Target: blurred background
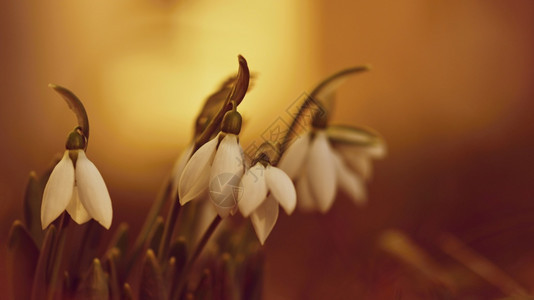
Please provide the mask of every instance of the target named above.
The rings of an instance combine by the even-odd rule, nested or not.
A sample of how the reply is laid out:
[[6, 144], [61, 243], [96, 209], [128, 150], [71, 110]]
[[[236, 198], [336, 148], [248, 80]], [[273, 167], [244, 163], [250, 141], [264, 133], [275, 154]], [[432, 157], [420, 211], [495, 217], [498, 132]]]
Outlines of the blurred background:
[[[246, 123], [241, 142], [245, 147], [260, 139], [261, 134], [301, 96], [325, 76], [352, 65], [371, 64], [373, 71], [350, 78], [337, 94], [334, 123], [369, 126], [382, 134], [388, 145], [388, 157], [376, 163], [367, 207], [356, 207], [341, 194], [328, 215], [294, 213], [290, 218], [283, 214], [266, 243], [266, 270], [264, 292], [265, 299], [391, 299], [430, 298], [449, 284], [448, 277], [463, 278], [451, 288], [454, 296], [477, 299], [502, 298], [517, 290], [534, 293], [534, 158], [534, 121], [534, 3], [530, 1], [301, 1], [227, 1], [223, 2], [154, 0], [116, 1], [61, 1], [45, 2], [5, 1], [0, 4], [0, 146], [0, 243], [5, 245], [11, 222], [22, 217], [22, 199], [29, 172], [43, 173], [56, 153], [63, 151], [67, 134], [76, 126], [76, 119], [62, 99], [46, 86], [52, 82], [69, 88], [84, 101], [92, 125], [88, 154], [106, 180], [114, 204], [114, 226], [129, 220], [135, 230], [169, 172], [175, 159], [191, 139], [193, 121], [205, 97], [237, 69], [237, 53], [245, 56], [257, 80], [240, 107]], [[461, 253], [447, 253], [447, 241], [455, 240], [509, 279], [495, 282], [460, 261]], [[406, 247], [421, 254], [414, 262], [403, 254]], [[4, 269], [6, 247], [2, 245], [0, 267]], [[0, 291], [7, 287], [4, 275], [0, 275]]]

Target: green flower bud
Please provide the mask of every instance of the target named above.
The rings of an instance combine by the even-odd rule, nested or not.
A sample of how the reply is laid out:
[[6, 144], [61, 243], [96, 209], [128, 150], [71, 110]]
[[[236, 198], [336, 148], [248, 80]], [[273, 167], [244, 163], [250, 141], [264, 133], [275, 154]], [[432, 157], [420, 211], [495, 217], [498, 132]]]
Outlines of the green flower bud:
[[328, 120], [326, 111], [322, 110], [320, 110], [316, 112], [315, 113], [312, 120], [312, 124], [313, 128], [319, 129], [323, 129], [327, 127]]
[[235, 110], [227, 111], [223, 118], [221, 131], [226, 133], [238, 135], [240, 133], [242, 122], [242, 118], [240, 114], [240, 113]]
[[85, 137], [81, 134], [78, 128], [77, 128], [71, 132], [68, 137], [66, 144], [66, 149], [71, 150], [76, 150], [85, 149], [86, 143]]

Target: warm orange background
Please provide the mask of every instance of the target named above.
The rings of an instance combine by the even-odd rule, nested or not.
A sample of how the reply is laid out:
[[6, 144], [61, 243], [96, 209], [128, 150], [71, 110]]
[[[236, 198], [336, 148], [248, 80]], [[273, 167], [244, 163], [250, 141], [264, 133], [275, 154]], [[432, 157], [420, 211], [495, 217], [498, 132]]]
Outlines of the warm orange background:
[[[313, 4], [300, 0], [282, 4], [234, 1], [226, 4], [139, 0], [135, 1], [54, 1], [45, 3], [3, 2], [0, 6], [0, 96], [0, 200], [0, 240], [3, 246], [12, 220], [22, 217], [21, 202], [29, 170], [43, 171], [55, 153], [62, 151], [66, 136], [76, 123], [66, 104], [46, 86], [50, 81], [70, 88], [85, 102], [92, 126], [88, 155], [103, 173], [114, 202], [116, 226], [120, 221], [141, 219], [177, 155], [190, 138], [191, 124], [203, 98], [224, 78], [235, 70], [237, 53], [243, 54], [259, 78], [242, 107], [247, 123], [242, 141], [250, 144], [297, 97], [324, 76], [345, 67], [364, 63], [373, 65], [372, 72], [350, 79], [339, 91], [334, 122], [369, 126], [380, 132], [388, 142], [389, 157], [375, 164], [375, 176], [369, 186], [370, 202], [366, 208], [357, 208], [341, 197], [328, 215], [283, 215], [266, 243], [267, 267], [265, 293], [266, 299], [381, 297], [389, 300], [402, 291], [407, 298], [415, 288], [398, 278], [416, 276], [413, 269], [390, 271], [388, 256], [375, 247], [380, 231], [390, 227], [400, 228], [439, 259], [444, 256], [436, 247], [436, 236], [450, 231], [534, 293], [534, 205], [532, 182], [534, 177], [532, 103], [534, 88], [534, 3], [527, 1], [318, 1]], [[480, 280], [470, 292], [479, 297], [504, 297], [496, 287]], [[0, 278], [0, 290], [4, 290], [4, 278]]]

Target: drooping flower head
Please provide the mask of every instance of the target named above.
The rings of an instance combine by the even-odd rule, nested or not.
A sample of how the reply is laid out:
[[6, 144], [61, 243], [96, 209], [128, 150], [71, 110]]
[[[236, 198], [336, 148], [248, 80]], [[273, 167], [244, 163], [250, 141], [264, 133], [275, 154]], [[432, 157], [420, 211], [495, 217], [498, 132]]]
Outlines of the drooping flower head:
[[88, 129], [88, 121], [82, 104], [70, 91], [54, 85], [50, 85], [67, 100], [79, 118], [79, 123], [85, 127], [77, 126], [69, 135], [66, 145], [66, 150], [63, 156], [51, 173], [44, 190], [41, 207], [41, 223], [43, 230], [66, 210], [74, 221], [79, 224], [83, 224], [93, 218], [108, 230], [111, 226], [112, 218], [112, 209], [111, 200], [103, 178], [94, 164], [86, 157], [85, 150], [87, 145]]
[[181, 175], [178, 190], [180, 201], [182, 205], [192, 200], [209, 196], [212, 203], [221, 217], [225, 217], [236, 212], [237, 208], [237, 204], [241, 194], [241, 190], [239, 184], [244, 171], [244, 158], [243, 151], [239, 143], [239, 135], [241, 128], [242, 119], [235, 107], [226, 113], [222, 121], [221, 132], [212, 139], [200, 147], [191, 157], [184, 169]]
[[92, 218], [99, 222], [106, 230], [110, 228], [112, 220], [112, 209], [111, 200], [103, 178], [96, 167], [87, 157], [84, 150], [84, 137], [80, 134], [79, 130], [74, 130], [69, 136], [67, 143], [67, 149], [60, 161], [53, 170], [45, 187], [41, 209], [41, 216], [42, 228], [44, 229], [64, 211], [66, 210], [74, 221], [79, 224], [83, 224]]
[[292, 182], [288, 175], [280, 169], [272, 165], [272, 160], [270, 155], [264, 150], [267, 146], [271, 146], [267, 141], [259, 149], [258, 153], [252, 163], [252, 167], [247, 170], [241, 180], [241, 184], [243, 191], [242, 197], [239, 203], [239, 208], [244, 217], [250, 216], [256, 234], [262, 245], [272, 230], [278, 218], [279, 210], [279, 203], [289, 216], [293, 212], [296, 206], [296, 192]]
[[336, 196], [338, 188], [342, 190], [357, 204], [365, 204], [366, 198], [365, 181], [370, 178], [371, 168], [371, 159], [384, 157], [385, 153], [385, 145], [382, 139], [376, 134], [369, 130], [355, 127], [329, 125], [329, 112], [326, 105], [322, 105], [321, 99], [331, 99], [334, 87], [336, 87], [346, 75], [360, 71], [364, 69], [353, 68], [343, 71], [333, 75], [319, 85], [303, 105], [305, 110], [310, 103], [316, 103], [316, 108], [312, 114], [311, 128], [295, 138], [293, 142], [283, 154], [278, 165], [283, 170], [295, 181], [299, 207], [305, 210], [317, 210], [324, 213], [330, 209]]

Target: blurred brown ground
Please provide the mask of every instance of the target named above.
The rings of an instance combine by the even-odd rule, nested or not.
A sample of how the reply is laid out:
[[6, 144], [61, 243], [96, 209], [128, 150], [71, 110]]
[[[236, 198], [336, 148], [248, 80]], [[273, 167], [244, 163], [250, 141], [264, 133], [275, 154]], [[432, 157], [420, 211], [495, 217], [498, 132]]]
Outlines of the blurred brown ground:
[[[341, 195], [328, 215], [307, 215], [299, 213], [281, 217], [265, 246], [267, 259], [265, 299], [380, 299], [429, 297], [428, 280], [415, 269], [400, 263], [377, 247], [377, 240], [383, 230], [394, 227], [402, 230], [445, 267], [470, 272], [439, 250], [437, 239], [445, 232], [451, 233], [510, 275], [530, 292], [534, 294], [534, 210], [532, 180], [534, 176], [534, 124], [532, 120], [534, 88], [534, 4], [530, 1], [338, 1], [321, 2], [302, 11], [313, 26], [295, 31], [313, 36], [309, 57], [316, 57], [307, 71], [305, 61], [279, 66], [278, 73], [293, 72], [293, 82], [283, 82], [291, 87], [276, 95], [282, 99], [253, 125], [251, 132], [258, 132], [285, 109], [283, 98], [290, 102], [324, 76], [345, 67], [365, 63], [373, 65], [373, 71], [349, 80], [339, 91], [334, 119], [336, 123], [370, 126], [381, 133], [388, 143], [389, 157], [375, 164], [375, 175], [369, 186], [369, 203], [365, 208], [356, 207]], [[0, 62], [0, 154], [0, 242], [4, 246], [11, 221], [22, 217], [21, 203], [28, 171], [43, 172], [54, 153], [61, 151], [67, 132], [75, 124], [66, 107], [46, 86], [49, 81], [67, 85], [79, 95], [105, 95], [102, 74], [88, 66], [102, 58], [103, 65], [120, 56], [122, 50], [109, 49], [114, 55], [106, 55], [104, 46], [93, 51], [81, 49], [85, 42], [72, 44], [72, 40], [99, 39], [89, 25], [78, 31], [54, 19], [54, 7], [9, 1], [0, 4]], [[134, 221], [143, 217], [180, 148], [186, 145], [184, 131], [191, 131], [183, 119], [167, 125], [177, 133], [182, 132], [182, 140], [163, 143], [160, 151], [143, 144], [143, 138], [151, 132], [135, 132], [110, 141], [109, 136], [124, 134], [124, 128], [111, 127], [115, 114], [123, 114], [120, 108], [99, 99], [86, 104], [91, 118], [93, 133], [89, 155], [104, 174], [114, 201], [115, 225], [122, 221]], [[504, 297], [500, 290], [475, 275], [472, 283], [459, 295], [479, 299]], [[148, 14], [160, 16], [164, 10], [180, 10], [180, 3], [137, 1], [139, 7], [124, 9], [126, 16], [151, 8]], [[96, 16], [97, 8], [82, 23], [98, 17], [108, 20], [122, 5], [116, 5]], [[232, 71], [234, 57], [229, 57], [231, 64], [224, 65], [220, 78]], [[6, 272], [0, 269], [0, 290], [5, 290]], [[199, 95], [209, 94], [217, 81], [209, 83]], [[6, 248], [2, 245], [0, 267], [4, 269]], [[258, 69], [258, 86], [264, 76], [274, 76]], [[139, 31], [124, 29], [120, 31], [135, 35]], [[158, 99], [146, 99], [158, 108]], [[250, 93], [257, 99], [268, 96]], [[233, 16], [239, 25], [238, 11]], [[57, 30], [71, 35], [54, 34]]]

